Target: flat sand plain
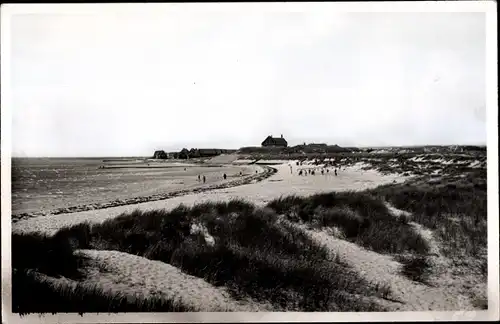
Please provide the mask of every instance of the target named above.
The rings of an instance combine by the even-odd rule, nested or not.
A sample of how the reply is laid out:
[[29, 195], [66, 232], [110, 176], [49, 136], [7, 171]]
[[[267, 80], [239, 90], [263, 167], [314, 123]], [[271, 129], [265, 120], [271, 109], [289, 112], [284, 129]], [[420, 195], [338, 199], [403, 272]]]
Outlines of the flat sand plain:
[[235, 198], [240, 198], [261, 205], [281, 196], [292, 195], [309, 195], [321, 192], [355, 190], [362, 190], [384, 184], [398, 182], [402, 182], [407, 178], [397, 175], [384, 175], [372, 170], [362, 170], [359, 165], [343, 168], [336, 177], [332, 171], [324, 175], [318, 173], [314, 175], [298, 176], [298, 168], [293, 161], [272, 166], [279, 172], [264, 180], [259, 182], [223, 189], [219, 189], [198, 193], [188, 194], [164, 200], [153, 201], [94, 210], [37, 217], [19, 221], [13, 224], [13, 231], [20, 232], [39, 232], [52, 234], [62, 227], [74, 225], [86, 221], [99, 223], [103, 221], [134, 210], [171, 209], [181, 204], [189, 205], [209, 201], [226, 201]]

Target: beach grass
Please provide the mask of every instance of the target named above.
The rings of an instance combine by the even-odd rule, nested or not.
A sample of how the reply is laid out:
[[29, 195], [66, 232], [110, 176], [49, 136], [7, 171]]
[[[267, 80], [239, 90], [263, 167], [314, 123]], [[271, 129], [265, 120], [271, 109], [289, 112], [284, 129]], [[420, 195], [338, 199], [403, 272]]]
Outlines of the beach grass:
[[[235, 299], [246, 297], [272, 305], [276, 310], [291, 311], [384, 311], [384, 307], [371, 301], [390, 296], [390, 287], [367, 282], [346, 263], [309, 237], [298, 225], [304, 225], [312, 229], [330, 230], [331, 234], [377, 253], [393, 256], [402, 266], [402, 276], [427, 285], [433, 270], [429, 243], [416, 228], [415, 223], [431, 231], [439, 244], [439, 253], [451, 260], [456, 267], [463, 267], [486, 278], [487, 272], [486, 243], [487, 215], [486, 170], [449, 164], [439, 178], [428, 176], [437, 166], [431, 162], [421, 166], [417, 162], [406, 160], [401, 167], [388, 162], [395, 157], [389, 155], [385, 161], [377, 162], [377, 168], [392, 172], [397, 167], [399, 171], [422, 174], [401, 184], [385, 185], [363, 191], [321, 193], [309, 196], [286, 196], [271, 201], [264, 206], [257, 206], [243, 200], [201, 203], [190, 207], [181, 205], [171, 210], [137, 210], [97, 224], [84, 223], [62, 229], [50, 237], [37, 234], [13, 234], [12, 246], [13, 264], [13, 303], [17, 312], [90, 311], [181, 311], [188, 308], [176, 302], [159, 298], [133, 300], [109, 294], [97, 288], [78, 283], [86, 276], [79, 271], [85, 261], [74, 254], [77, 249], [117, 250], [170, 264], [188, 274], [202, 278], [214, 286], [226, 288]], [[42, 276], [63, 277], [76, 282], [71, 288], [54, 285]], [[397, 217], [388, 209], [388, 204], [411, 214]], [[44, 304], [52, 295], [60, 303], [57, 309]], [[93, 299], [89, 307], [82, 307], [82, 300]], [[422, 160], [435, 158], [423, 156]]]
[[487, 196], [486, 173], [485, 168], [466, 173], [459, 177], [445, 177], [438, 183], [429, 184], [425, 179], [417, 179], [404, 184], [381, 186], [369, 191], [372, 194], [388, 201], [396, 207], [412, 213], [412, 221], [432, 230], [441, 243], [441, 253], [452, 260], [458, 266], [466, 266], [485, 276], [487, 268]]
[[402, 253], [406, 252], [424, 254], [428, 252], [427, 242], [416, 232], [412, 226], [396, 220], [382, 200], [362, 192], [333, 192], [313, 195], [309, 197], [290, 196], [271, 201], [268, 206], [278, 213], [283, 214], [291, 221], [301, 221], [323, 227], [336, 227], [342, 231], [343, 238], [371, 250], [381, 253]]
[[[248, 296], [255, 300], [272, 303], [277, 309], [311, 311], [349, 311], [354, 309], [362, 311], [382, 310], [376, 305], [357, 296], [383, 296], [385, 288], [371, 286], [340, 260], [330, 256], [324, 248], [314, 243], [306, 234], [290, 224], [278, 222], [278, 215], [270, 208], [258, 208], [240, 199], [228, 202], [199, 204], [190, 208], [182, 205], [172, 210], [135, 211], [97, 225], [83, 224], [61, 230], [51, 238], [46, 238], [48, 244], [55, 244], [50, 240], [56, 240], [66, 251], [47, 268], [39, 267], [37, 262], [16, 265], [18, 270], [34, 269], [54, 276], [58, 272], [62, 275], [68, 273], [62, 271], [65, 258], [74, 258], [69, 249], [88, 249], [117, 250], [168, 263], [179, 268], [184, 272], [204, 279], [215, 286], [224, 286], [237, 298]], [[64, 237], [67, 243], [61, 245]], [[20, 241], [17, 237], [14, 242]]]

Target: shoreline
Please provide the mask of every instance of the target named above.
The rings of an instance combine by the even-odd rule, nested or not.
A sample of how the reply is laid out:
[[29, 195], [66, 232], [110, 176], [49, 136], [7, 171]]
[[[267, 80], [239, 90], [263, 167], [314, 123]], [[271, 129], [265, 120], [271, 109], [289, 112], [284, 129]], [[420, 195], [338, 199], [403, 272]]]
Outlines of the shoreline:
[[62, 214], [68, 214], [85, 211], [105, 209], [114, 207], [139, 204], [140, 203], [164, 200], [189, 194], [198, 193], [220, 189], [224, 189], [258, 182], [268, 178], [279, 171], [275, 168], [264, 165], [258, 165], [264, 169], [263, 171], [243, 178], [220, 184], [210, 185], [206, 187], [199, 187], [192, 189], [186, 189], [169, 192], [169, 193], [123, 199], [102, 203], [90, 204], [58, 208], [50, 211], [40, 212], [36, 212], [16, 214], [12, 214], [10, 222], [15, 223], [19, 221], [37, 217]]
[[241, 199], [259, 206], [263, 206], [271, 200], [284, 196], [297, 195], [303, 196], [334, 191], [360, 191], [384, 184], [406, 181], [407, 177], [395, 176], [385, 176], [375, 171], [364, 172], [355, 167], [350, 167], [345, 171], [340, 173], [338, 177], [323, 175], [302, 177], [291, 174], [288, 165], [284, 164], [279, 166], [271, 167], [267, 166], [268, 174], [261, 173], [258, 179], [248, 179], [241, 185], [228, 186], [228, 182], [222, 186], [213, 186], [196, 191], [188, 190], [176, 196], [170, 195], [168, 199], [140, 202], [125, 205], [111, 206], [107, 208], [81, 211], [68, 212], [55, 215], [47, 215], [43, 217], [33, 217], [12, 222], [13, 232], [25, 233], [38, 232], [52, 235], [62, 228], [85, 222], [100, 223], [108, 219], [114, 218], [124, 213], [130, 213], [136, 210], [150, 210], [161, 209], [170, 210], [182, 204], [188, 206], [200, 203], [214, 201], [228, 201], [234, 199]]

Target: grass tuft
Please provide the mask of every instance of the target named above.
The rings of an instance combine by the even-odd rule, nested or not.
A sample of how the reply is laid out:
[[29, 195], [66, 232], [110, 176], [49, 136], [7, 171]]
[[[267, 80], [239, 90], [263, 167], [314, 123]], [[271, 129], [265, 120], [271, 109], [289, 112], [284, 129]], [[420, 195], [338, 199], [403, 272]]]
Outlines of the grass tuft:
[[403, 275], [407, 277], [408, 279], [428, 285], [429, 285], [430, 276], [432, 273], [432, 265], [428, 257], [422, 256], [400, 256], [396, 258], [403, 266], [401, 271]]
[[284, 214], [290, 221], [300, 221], [327, 228], [335, 227], [340, 228], [348, 240], [380, 253], [394, 253], [413, 252], [425, 255], [429, 248], [427, 242], [406, 222], [397, 222], [386, 206], [384, 201], [367, 193], [359, 192], [335, 192], [331, 193], [313, 195], [309, 197], [284, 197], [271, 201], [267, 206], [280, 214]]

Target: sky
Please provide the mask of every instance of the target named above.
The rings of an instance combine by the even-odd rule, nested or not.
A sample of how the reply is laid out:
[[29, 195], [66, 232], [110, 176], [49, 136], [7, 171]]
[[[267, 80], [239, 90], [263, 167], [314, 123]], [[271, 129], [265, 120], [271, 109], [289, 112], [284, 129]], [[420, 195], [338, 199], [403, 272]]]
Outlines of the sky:
[[12, 108], [12, 156], [148, 156], [158, 149], [170, 151], [194, 147], [238, 148], [245, 146], [258, 146], [269, 135], [286, 137], [290, 145], [314, 142], [352, 146], [382, 146], [472, 144], [486, 144], [485, 13], [341, 13], [331, 9], [291, 12], [261, 8], [248, 11], [234, 7], [212, 6], [210, 10], [193, 10], [193, 6], [172, 5], [139, 10], [103, 10], [66, 14], [20, 14], [11, 17], [10, 33], [11, 39], [10, 53]]

